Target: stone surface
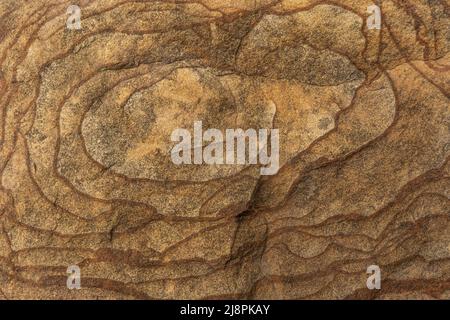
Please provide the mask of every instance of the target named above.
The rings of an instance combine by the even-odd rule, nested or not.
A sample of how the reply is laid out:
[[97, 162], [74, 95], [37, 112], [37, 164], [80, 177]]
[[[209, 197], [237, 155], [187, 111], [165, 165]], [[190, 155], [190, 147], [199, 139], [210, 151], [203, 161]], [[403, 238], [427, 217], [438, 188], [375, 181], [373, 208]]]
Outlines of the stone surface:
[[[68, 1], [52, 0], [1, 0], [0, 5], [0, 127], [0, 298], [9, 299], [175, 299], [223, 298], [276, 299], [450, 299], [450, 101], [450, 31], [449, 1], [382, 0], [382, 30], [367, 30], [367, 8], [374, 2], [357, 0], [320, 1], [316, 0], [209, 0], [168, 2], [113, 0]], [[190, 128], [199, 119], [208, 128], [276, 128], [280, 130], [280, 171], [274, 176], [262, 176], [256, 165], [174, 165], [170, 160], [171, 132], [177, 128]], [[371, 265], [381, 266], [382, 290], [368, 290], [366, 269]], [[82, 30], [66, 29], [67, 9], [72, 4], [80, 5]], [[68, 290], [66, 269], [73, 264], [81, 268], [81, 290]]]

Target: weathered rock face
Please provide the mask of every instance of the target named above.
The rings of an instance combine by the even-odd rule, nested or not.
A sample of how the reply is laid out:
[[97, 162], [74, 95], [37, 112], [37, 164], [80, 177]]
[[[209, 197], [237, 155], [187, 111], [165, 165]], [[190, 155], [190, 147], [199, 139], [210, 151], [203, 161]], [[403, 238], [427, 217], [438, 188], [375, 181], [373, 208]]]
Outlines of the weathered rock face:
[[[0, 5], [0, 100], [1, 138], [0, 161], [0, 297], [16, 299], [33, 298], [154, 298], [159, 299], [236, 298], [307, 299], [378, 298], [450, 298], [450, 198], [450, 33], [449, 4], [445, 1], [382, 0], [382, 29], [367, 29], [369, 0], [337, 0], [332, 3], [316, 0], [207, 0], [172, 3], [108, 0], [70, 1], [42, 0], [1, 0]], [[178, 128], [192, 128], [194, 121], [202, 121], [205, 128], [280, 129], [279, 172], [272, 176], [261, 176], [259, 165], [175, 165], [171, 159], [171, 133]], [[378, 265], [382, 274], [381, 291], [366, 288], [367, 266]], [[81, 30], [68, 30], [66, 9], [73, 3], [81, 7]], [[81, 271], [81, 290], [67, 289], [67, 267], [77, 264]]]

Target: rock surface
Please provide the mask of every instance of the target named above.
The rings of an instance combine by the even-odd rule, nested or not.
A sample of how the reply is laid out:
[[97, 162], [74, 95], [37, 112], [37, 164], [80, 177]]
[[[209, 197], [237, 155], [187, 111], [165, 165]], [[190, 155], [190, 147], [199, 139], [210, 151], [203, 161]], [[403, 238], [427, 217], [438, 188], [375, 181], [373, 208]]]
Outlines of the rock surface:
[[[450, 299], [450, 25], [448, 1], [382, 0], [382, 30], [366, 28], [367, 8], [375, 3], [363, 0], [222, 0], [176, 1], [81, 0], [76, 3], [57, 0], [1, 0], [0, 5], [0, 179], [0, 298], [9, 299], [197, 299], [201, 298], [298, 299]], [[170, 158], [172, 130], [189, 127], [199, 119], [209, 128], [276, 128], [280, 130], [280, 171], [274, 176], [261, 176], [258, 166], [174, 165]], [[366, 267], [378, 264], [382, 273], [382, 290], [368, 290]], [[72, 3], [81, 7], [81, 30], [66, 29], [67, 9]], [[81, 267], [81, 290], [69, 290], [66, 285], [68, 266]]]

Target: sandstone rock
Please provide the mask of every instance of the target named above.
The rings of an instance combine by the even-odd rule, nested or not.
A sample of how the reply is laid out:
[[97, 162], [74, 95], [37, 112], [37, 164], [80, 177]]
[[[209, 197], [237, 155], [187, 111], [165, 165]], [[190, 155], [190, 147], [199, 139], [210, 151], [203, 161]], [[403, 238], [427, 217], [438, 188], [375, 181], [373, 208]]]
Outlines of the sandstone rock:
[[[0, 178], [0, 297], [6, 299], [147, 299], [256, 298], [279, 299], [448, 299], [450, 290], [450, 95], [450, 24], [448, 3], [441, 1], [382, 1], [382, 29], [368, 30], [366, 23], [372, 1], [338, 0], [331, 3], [316, 0], [159, 2], [108, 1], [4, 0], [0, 4]], [[273, 176], [261, 176], [258, 165], [175, 165], [170, 157], [172, 130], [191, 127], [195, 120], [210, 128], [280, 129], [280, 170]], [[369, 290], [366, 286], [367, 266], [379, 265], [382, 272], [382, 290]], [[66, 9], [74, 3], [81, 8], [81, 30], [68, 29]], [[69, 290], [66, 285], [68, 266], [81, 267], [81, 290]]]

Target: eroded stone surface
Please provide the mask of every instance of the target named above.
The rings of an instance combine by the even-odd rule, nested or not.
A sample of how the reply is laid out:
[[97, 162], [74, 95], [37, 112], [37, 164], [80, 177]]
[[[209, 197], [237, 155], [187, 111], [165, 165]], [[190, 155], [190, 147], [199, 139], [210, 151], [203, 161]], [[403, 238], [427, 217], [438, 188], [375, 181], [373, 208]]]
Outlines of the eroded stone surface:
[[[0, 297], [7, 299], [42, 298], [79, 299], [95, 298], [184, 299], [208, 298], [331, 299], [353, 298], [370, 299], [429, 298], [448, 299], [450, 290], [450, 204], [449, 200], [450, 104], [450, 44], [448, 4], [440, 1], [382, 1], [382, 30], [366, 30], [367, 8], [374, 2], [355, 0], [326, 2], [317, 0], [160, 2], [78, 1], [82, 11], [82, 30], [66, 30], [68, 1], [8, 0], [0, 2], [0, 117], [2, 121], [0, 159]], [[175, 128], [192, 128], [194, 121], [202, 121], [207, 128], [280, 129], [280, 171], [274, 176], [261, 176], [258, 165], [176, 166], [170, 161], [171, 133]], [[374, 263], [382, 269], [382, 290], [368, 290], [366, 268]], [[71, 265], [81, 266], [82, 290], [67, 290], [67, 267]]]

